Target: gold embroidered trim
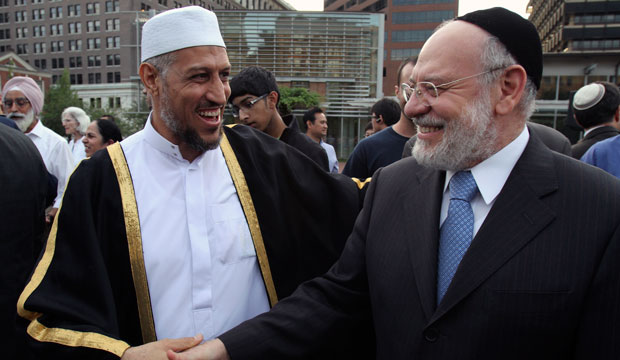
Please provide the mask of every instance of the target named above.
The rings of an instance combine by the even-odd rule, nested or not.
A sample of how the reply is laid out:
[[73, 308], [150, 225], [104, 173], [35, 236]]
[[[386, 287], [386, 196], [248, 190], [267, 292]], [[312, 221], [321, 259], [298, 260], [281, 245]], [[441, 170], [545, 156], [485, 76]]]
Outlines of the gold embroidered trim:
[[233, 150], [225, 134], [223, 134], [220, 144], [222, 151], [239, 197], [251, 233], [259, 264], [271, 306], [273, 307], [278, 301], [277, 295], [272, 277], [267, 255], [255, 209], [252, 198], [243, 173]]
[[57, 328], [47, 328], [35, 319], [28, 325], [27, 332], [34, 338], [43, 342], [51, 342], [72, 347], [87, 347], [107, 351], [121, 357], [126, 350], [130, 347], [126, 342], [114, 339], [101, 334], [90, 332], [81, 332], [72, 330]]
[[359, 179], [354, 177], [352, 178], [351, 178], [356, 184], [360, 190], [367, 184], [371, 182], [372, 178], [371, 177], [367, 178], [363, 181], [362, 181]]
[[30, 297], [36, 288], [40, 285], [48, 270], [55, 252], [56, 239], [58, 227], [58, 219], [62, 209], [62, 202], [51, 228], [43, 255], [36, 267], [30, 280], [19, 298], [17, 305], [17, 311], [20, 316], [31, 321], [27, 329], [28, 334], [38, 341], [45, 342], [51, 342], [74, 347], [88, 347], [108, 351], [120, 357], [129, 346], [128, 344], [120, 340], [114, 339], [100, 334], [89, 332], [82, 332], [73, 330], [57, 328], [47, 328], [37, 320], [43, 314], [30, 311], [24, 308], [25, 301]]
[[138, 311], [144, 344], [145, 343], [156, 341], [156, 335], [144, 260], [138, 211], [132, 180], [125, 157], [119, 142], [106, 147], [112, 161], [118, 180], [122, 202], [130, 258], [131, 268], [136, 294]]

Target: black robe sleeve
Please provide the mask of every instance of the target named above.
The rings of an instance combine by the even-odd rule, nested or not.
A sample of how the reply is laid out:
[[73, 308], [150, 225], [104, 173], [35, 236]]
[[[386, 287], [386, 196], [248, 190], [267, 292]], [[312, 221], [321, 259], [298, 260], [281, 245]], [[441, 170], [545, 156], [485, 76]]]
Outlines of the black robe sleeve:
[[137, 313], [136, 297], [133, 285], [118, 182], [107, 151], [99, 151], [93, 158], [82, 161], [71, 177], [64, 195], [63, 201], [42, 255], [33, 274], [18, 303], [19, 314], [28, 320], [29, 347], [38, 359], [54, 358], [75, 359], [114, 359], [120, 357], [128, 346], [141, 344], [141, 335]]

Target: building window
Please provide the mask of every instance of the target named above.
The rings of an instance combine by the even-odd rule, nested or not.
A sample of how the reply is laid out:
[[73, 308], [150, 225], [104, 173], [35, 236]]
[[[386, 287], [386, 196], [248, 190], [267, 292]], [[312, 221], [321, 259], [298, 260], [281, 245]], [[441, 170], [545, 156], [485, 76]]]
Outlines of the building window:
[[36, 54], [45, 54], [46, 52], [46, 43], [42, 42], [40, 43], [34, 43], [33, 46], [33, 52]]
[[15, 21], [19, 23], [19, 22], [23, 22], [27, 21], [27, 13], [24, 9], [24, 11], [16, 11], [15, 14]]
[[[51, 25], [50, 26], [50, 35], [55, 36], [59, 35], [63, 35], [63, 24], [53, 24]], [[43, 35], [45, 35], [44, 33]]]
[[109, 66], [119, 66], [121, 63], [120, 58], [120, 54], [108, 54], [107, 57], [106, 65]]
[[99, 38], [91, 38], [87, 39], [87, 48], [88, 50], [99, 49], [101, 48], [101, 39]]
[[64, 42], [62, 41], [52, 41], [51, 44], [51, 52], [60, 52], [64, 51]]
[[110, 83], [120, 83], [121, 81], [121, 77], [120, 72], [108, 72], [107, 75], [107, 82]]
[[405, 5], [412, 5], [431, 4], [452, 3], [456, 2], [454, 1], [456, 0], [392, 0], [392, 5], [396, 6]]
[[62, 18], [62, 7], [58, 6], [60, 7], [51, 7], [50, 10], [50, 18]]
[[36, 68], [42, 69], [46, 69], [46, 59], [35, 59], [34, 63]]
[[117, 0], [115, 1], [106, 1], [105, 4], [105, 12], [107, 13], [114, 12], [118, 12], [120, 7], [119, 5], [119, 1]]
[[73, 22], [75, 23], [70, 23], [68, 24], [69, 28], [69, 34], [80, 34], [81, 32], [81, 23], [79, 22]]
[[19, 54], [27, 54], [27, 44], [17, 44], [16, 47], [16, 53]]
[[390, 55], [390, 59], [393, 60], [404, 60], [412, 56], [415, 56], [419, 54], [420, 50], [421, 49], [412, 49], [406, 48], [408, 49], [392, 49]]
[[64, 67], [64, 58], [53, 58], [52, 61], [52, 69], [63, 69]]
[[69, 17], [80, 16], [81, 14], [81, 5], [79, 4], [75, 4], [77, 5], [68, 5], [68, 15]]
[[16, 31], [16, 38], [18, 39], [23, 38], [27, 38], [28, 28], [24, 27], [22, 28], [17, 28]]
[[436, 23], [441, 22], [445, 20], [454, 18], [454, 11], [419, 11], [415, 12], [392, 12], [392, 24], [403, 24], [426, 23]]
[[118, 36], [114, 36], [116, 37], [107, 37], [106, 40], [106, 48], [110, 49], [115, 48], [120, 48], [120, 37]]
[[74, 85], [79, 84], [83, 84], [83, 81], [82, 74], [70, 74], [70, 84]]
[[434, 30], [405, 30], [403, 31], [392, 31], [392, 39], [391, 37], [392, 42], [423, 42], [427, 40], [430, 36]]
[[82, 40], [80, 39], [76, 39], [78, 40], [70, 40], [68, 41], [69, 45], [69, 51], [81, 51], [82, 49]]
[[[90, 106], [93, 108], [101, 108], [101, 98], [90, 98]], [[89, 74], [89, 82], [90, 84], [90, 79], [93, 74]]]
[[70, 57], [69, 60], [69, 67], [72, 68], [81, 68], [82, 66], [82, 57], [78, 56], [74, 57]]
[[9, 0], [0, 0], [0, 7], [7, 7], [9, 3]]
[[100, 30], [100, 20], [96, 20], [92, 21], [87, 21], [87, 32], [90, 33], [95, 32], [99, 32]]
[[10, 29], [0, 29], [0, 39], [10, 39]]
[[35, 21], [43, 20], [45, 15], [45, 9], [35, 9], [33, 10], [32, 11], [32, 20]]
[[[143, 3], [141, 3], [141, 10], [144, 11], [149, 11], [151, 8], [151, 6]], [[191, 1], [190, 2], [191, 4]]]
[[118, 31], [120, 27], [120, 19], [116, 18], [117, 19], [107, 19], [106, 22], [106, 31]]
[[[88, 76], [88, 83], [91, 84], [100, 84], [101, 82], [101, 73], [89, 73]], [[99, 103], [98, 107], [101, 107], [100, 98], [99, 99]]]
[[46, 27], [43, 25], [39, 26], [33, 26], [33, 37], [42, 37], [46, 35]]
[[100, 12], [100, 4], [97, 2], [93, 2], [95, 3], [87, 3], [86, 6], [86, 14], [89, 15], [98, 15]]
[[87, 60], [88, 62], [88, 67], [97, 67], [101, 66], [101, 57], [97, 55], [98, 56], [88, 56]]

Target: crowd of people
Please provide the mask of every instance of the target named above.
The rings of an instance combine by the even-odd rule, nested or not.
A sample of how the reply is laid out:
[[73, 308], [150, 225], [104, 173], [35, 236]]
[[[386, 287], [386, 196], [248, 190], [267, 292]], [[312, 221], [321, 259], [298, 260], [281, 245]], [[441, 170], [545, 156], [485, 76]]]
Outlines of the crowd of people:
[[[577, 122], [585, 129], [585, 137], [571, 148], [569, 140], [556, 130], [530, 122], [542, 76], [542, 52], [539, 35], [531, 22], [501, 7], [476, 11], [442, 23], [425, 43], [418, 57], [405, 60], [398, 69], [395, 100], [381, 99], [371, 108], [370, 134], [356, 145], [341, 174], [334, 148], [325, 141], [329, 125], [324, 110], [312, 107], [304, 115], [305, 135], [294, 117], [279, 114], [280, 93], [273, 73], [252, 65], [230, 79], [231, 67], [215, 14], [201, 7], [191, 6], [159, 13], [143, 25], [139, 74], [153, 110], [142, 130], [124, 139], [114, 119], [91, 120], [82, 108], [70, 107], [61, 113], [67, 139], [46, 128], [40, 119], [44, 95], [29, 77], [14, 77], [2, 87], [2, 105], [8, 119], [0, 119], [1, 176], [5, 189], [2, 199], [2, 262], [9, 265], [3, 274], [0, 325], [8, 358], [20, 359], [411, 359], [615, 359], [620, 357], [620, 184], [619, 150], [620, 94], [616, 85], [606, 82], [590, 83], [577, 91], [572, 104]], [[223, 125], [224, 107], [231, 108], [236, 125]]]

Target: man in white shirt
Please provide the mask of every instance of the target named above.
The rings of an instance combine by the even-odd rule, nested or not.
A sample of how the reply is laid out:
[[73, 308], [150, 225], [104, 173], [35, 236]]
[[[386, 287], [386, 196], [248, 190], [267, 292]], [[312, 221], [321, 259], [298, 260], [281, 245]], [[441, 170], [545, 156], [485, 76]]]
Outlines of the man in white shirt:
[[34, 80], [28, 77], [17, 76], [10, 79], [4, 86], [2, 93], [3, 105], [8, 118], [12, 119], [22, 131], [32, 140], [39, 151], [49, 172], [58, 179], [57, 194], [51, 209], [47, 211], [46, 219], [49, 223], [59, 209], [65, 187], [74, 165], [73, 157], [65, 139], [53, 131], [44, 126], [38, 117], [43, 107], [43, 93]]
[[490, 360], [501, 359], [620, 359], [620, 262], [620, 181], [592, 167], [548, 149], [537, 137], [530, 136], [524, 123], [531, 114], [542, 75], [542, 49], [536, 27], [526, 19], [501, 7], [473, 12], [444, 23], [425, 43], [404, 91], [407, 102], [403, 111], [418, 126], [418, 137], [412, 156], [376, 171], [354, 229], [338, 262], [324, 275], [301, 285], [298, 290], [271, 310], [221, 335], [217, 339], [183, 353], [168, 352], [169, 359], [268, 359], [301, 358], [327, 339], [338, 338], [340, 326], [360, 316], [372, 316], [377, 342], [376, 359], [408, 359], [425, 360], [448, 359]]
[[18, 313], [30, 322], [27, 330], [29, 345], [38, 358], [108, 359], [112, 357], [158, 359], [169, 349], [178, 351], [197, 344], [203, 338], [215, 337], [243, 321], [264, 312], [295, 289], [302, 282], [327, 271], [340, 254], [360, 207], [358, 185], [347, 177], [328, 173], [316, 166], [308, 166], [307, 156], [273, 137], [244, 125], [224, 127], [222, 114], [230, 92], [229, 80], [230, 66], [215, 14], [198, 6], [169, 10], [150, 19], [143, 27], [141, 78], [154, 106], [144, 129], [82, 161], [72, 176], [43, 255], [19, 300]]
[[327, 119], [322, 109], [315, 107], [310, 109], [304, 113], [303, 119], [307, 127], [306, 134], [309, 138], [318, 143], [324, 148], [328, 156], [329, 168], [330, 172], [335, 173], [339, 173], [339, 166], [337, 156], [334, 147], [324, 141], [325, 137], [327, 136], [328, 124]]

